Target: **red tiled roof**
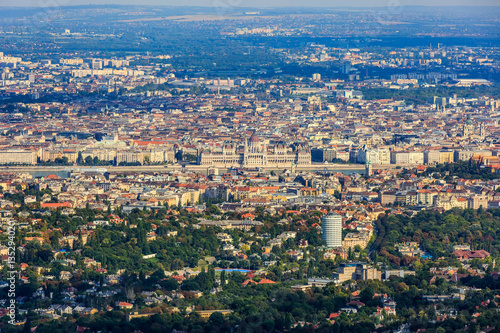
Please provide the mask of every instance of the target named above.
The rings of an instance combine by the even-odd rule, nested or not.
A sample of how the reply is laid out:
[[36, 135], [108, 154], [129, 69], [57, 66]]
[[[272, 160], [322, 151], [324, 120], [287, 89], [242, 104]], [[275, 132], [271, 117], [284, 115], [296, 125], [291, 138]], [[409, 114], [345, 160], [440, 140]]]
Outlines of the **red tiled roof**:
[[41, 208], [54, 208], [71, 207], [70, 203], [66, 202], [61, 202], [63, 203], [43, 203], [41, 204]]

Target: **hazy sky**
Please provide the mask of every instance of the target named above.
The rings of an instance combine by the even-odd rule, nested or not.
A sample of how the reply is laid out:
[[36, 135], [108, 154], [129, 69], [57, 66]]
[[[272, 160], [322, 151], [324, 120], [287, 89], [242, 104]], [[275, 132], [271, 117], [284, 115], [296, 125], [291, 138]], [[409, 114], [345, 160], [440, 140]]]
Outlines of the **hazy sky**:
[[0, 0], [0, 6], [21, 6], [44, 7], [53, 7], [63, 5], [112, 4], [130, 4], [157, 5], [180, 6], [190, 6], [219, 7], [223, 6], [236, 7], [271, 7], [294, 6], [317, 7], [392, 7], [404, 5], [443, 6], [500, 6], [500, 0], [399, 0], [295, 0], [138, 0], [36, 0]]

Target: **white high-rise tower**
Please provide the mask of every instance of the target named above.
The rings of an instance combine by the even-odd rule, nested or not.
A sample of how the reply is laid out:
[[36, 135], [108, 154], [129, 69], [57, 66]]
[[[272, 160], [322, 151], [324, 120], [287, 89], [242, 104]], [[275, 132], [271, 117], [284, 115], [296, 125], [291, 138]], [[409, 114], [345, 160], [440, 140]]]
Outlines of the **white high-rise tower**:
[[324, 216], [322, 222], [322, 233], [323, 231], [322, 239], [325, 241], [328, 248], [334, 248], [342, 246], [342, 219], [340, 215], [334, 213], [330, 213]]

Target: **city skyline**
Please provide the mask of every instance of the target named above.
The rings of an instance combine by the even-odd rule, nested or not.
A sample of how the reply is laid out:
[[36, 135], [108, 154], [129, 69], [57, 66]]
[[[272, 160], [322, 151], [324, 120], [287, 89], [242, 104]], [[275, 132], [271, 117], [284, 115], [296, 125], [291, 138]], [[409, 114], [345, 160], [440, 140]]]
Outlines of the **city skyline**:
[[500, 274], [495, 264], [500, 262], [500, 33], [498, 21], [500, 7], [454, 7], [458, 5], [497, 5], [490, 0], [418, 2], [442, 7], [410, 7], [417, 2], [401, 0], [336, 2], [212, 0], [179, 3], [150, 0], [150, 5], [104, 6], [111, 1], [88, 0], [0, 1], [4, 4], [36, 6], [0, 8], [0, 332], [83, 333], [179, 332], [208, 333], [257, 332], [275, 333], [374, 332], [499, 332]]

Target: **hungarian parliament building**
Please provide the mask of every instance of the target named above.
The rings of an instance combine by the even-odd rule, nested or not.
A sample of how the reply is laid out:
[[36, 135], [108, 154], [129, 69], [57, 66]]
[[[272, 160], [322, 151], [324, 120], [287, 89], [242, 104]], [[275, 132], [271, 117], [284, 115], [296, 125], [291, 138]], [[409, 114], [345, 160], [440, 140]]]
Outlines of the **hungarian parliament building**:
[[243, 150], [236, 143], [224, 143], [222, 147], [209, 150], [200, 150], [198, 154], [198, 164], [202, 165], [218, 167], [248, 167], [252, 168], [259, 167], [281, 167], [306, 166], [311, 164], [311, 151], [299, 144], [289, 146], [282, 143], [278, 143], [268, 147], [257, 135], [253, 134], [250, 138], [245, 140]]

